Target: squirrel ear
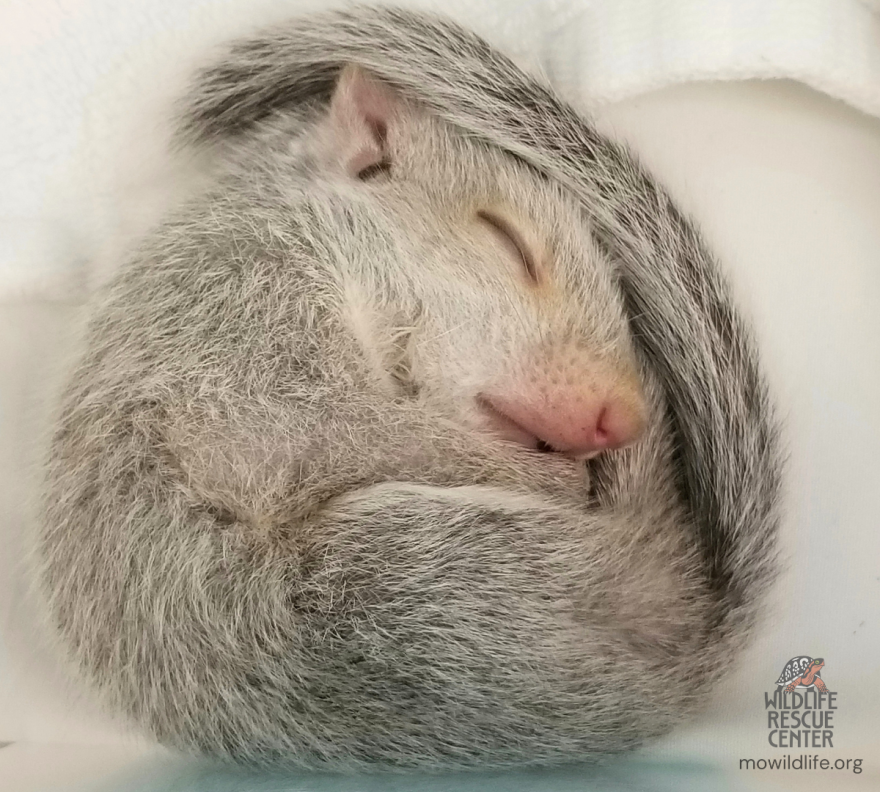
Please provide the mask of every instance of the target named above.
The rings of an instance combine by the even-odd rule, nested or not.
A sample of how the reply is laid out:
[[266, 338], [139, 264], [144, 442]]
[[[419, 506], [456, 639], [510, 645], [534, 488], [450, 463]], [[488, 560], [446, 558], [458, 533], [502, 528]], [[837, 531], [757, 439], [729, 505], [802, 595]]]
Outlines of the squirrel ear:
[[353, 177], [357, 177], [367, 169], [386, 164], [388, 155], [387, 139], [390, 126], [394, 123], [399, 110], [399, 101], [392, 89], [377, 80], [358, 67], [350, 65], [343, 68], [330, 103], [329, 120], [335, 143], [335, 154], [339, 157], [346, 172]]

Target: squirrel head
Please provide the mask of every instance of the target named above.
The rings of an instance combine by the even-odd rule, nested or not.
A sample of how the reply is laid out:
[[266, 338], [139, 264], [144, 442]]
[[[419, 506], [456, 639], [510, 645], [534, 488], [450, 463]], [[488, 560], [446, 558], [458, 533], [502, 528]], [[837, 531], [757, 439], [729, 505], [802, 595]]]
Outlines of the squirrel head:
[[[563, 188], [506, 153], [465, 135], [359, 68], [347, 67], [341, 74], [325, 117], [318, 123], [315, 156], [344, 202], [357, 249], [352, 255], [351, 274], [382, 317], [365, 343], [371, 351], [386, 349], [387, 375], [396, 376], [407, 394], [448, 417], [530, 447], [584, 457], [634, 442], [645, 426], [645, 405], [630, 333], [612, 264], [598, 249], [581, 206]], [[361, 255], [372, 248], [366, 234], [380, 235], [389, 255]], [[350, 221], [362, 214], [370, 217], [369, 223]]]

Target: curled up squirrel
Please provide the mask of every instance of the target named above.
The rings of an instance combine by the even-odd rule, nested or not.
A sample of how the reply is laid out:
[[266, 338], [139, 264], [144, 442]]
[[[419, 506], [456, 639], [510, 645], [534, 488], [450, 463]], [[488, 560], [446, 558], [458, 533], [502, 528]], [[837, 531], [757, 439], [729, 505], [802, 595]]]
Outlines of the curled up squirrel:
[[752, 340], [700, 235], [628, 151], [606, 138], [553, 92], [473, 34], [441, 18], [391, 9], [357, 8], [300, 19], [231, 46], [222, 59], [199, 75], [183, 105], [181, 139], [213, 153], [219, 164], [210, 185], [157, 226], [94, 301], [85, 350], [66, 387], [51, 440], [40, 538], [41, 578], [52, 620], [83, 674], [114, 707], [169, 746], [242, 761], [326, 768], [503, 766], [592, 759], [638, 746], [691, 714], [746, 640], [773, 574], [781, 471], [776, 424]]

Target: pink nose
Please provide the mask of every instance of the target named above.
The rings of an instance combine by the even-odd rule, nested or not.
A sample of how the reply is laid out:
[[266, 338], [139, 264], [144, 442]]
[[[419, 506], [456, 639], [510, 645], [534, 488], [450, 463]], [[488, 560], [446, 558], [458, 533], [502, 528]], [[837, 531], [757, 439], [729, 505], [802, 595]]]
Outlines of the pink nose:
[[481, 394], [479, 402], [493, 418], [497, 427], [508, 438], [536, 448], [541, 442], [558, 451], [574, 457], [588, 457], [605, 450], [623, 447], [635, 441], [643, 431], [645, 423], [644, 404], [631, 394], [609, 394], [601, 395], [566, 391], [554, 396], [531, 400], [509, 399], [496, 395]]

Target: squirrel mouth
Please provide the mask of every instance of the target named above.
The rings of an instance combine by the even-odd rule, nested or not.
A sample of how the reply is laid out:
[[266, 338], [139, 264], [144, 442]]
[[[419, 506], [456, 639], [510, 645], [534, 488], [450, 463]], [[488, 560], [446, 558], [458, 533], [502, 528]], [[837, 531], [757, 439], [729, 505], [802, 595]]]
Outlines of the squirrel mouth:
[[492, 401], [482, 394], [478, 394], [475, 400], [483, 412], [489, 419], [489, 423], [494, 432], [505, 439], [518, 443], [532, 449], [551, 453], [554, 449], [547, 443], [526, 430], [515, 421], [494, 405]]
[[577, 454], [571, 454], [557, 449], [547, 442], [524, 428], [502, 410], [495, 406], [491, 400], [482, 394], [477, 394], [476, 402], [486, 416], [493, 431], [504, 439], [514, 442], [531, 450], [541, 453], [555, 453], [579, 461], [589, 460], [596, 456], [600, 450]]

